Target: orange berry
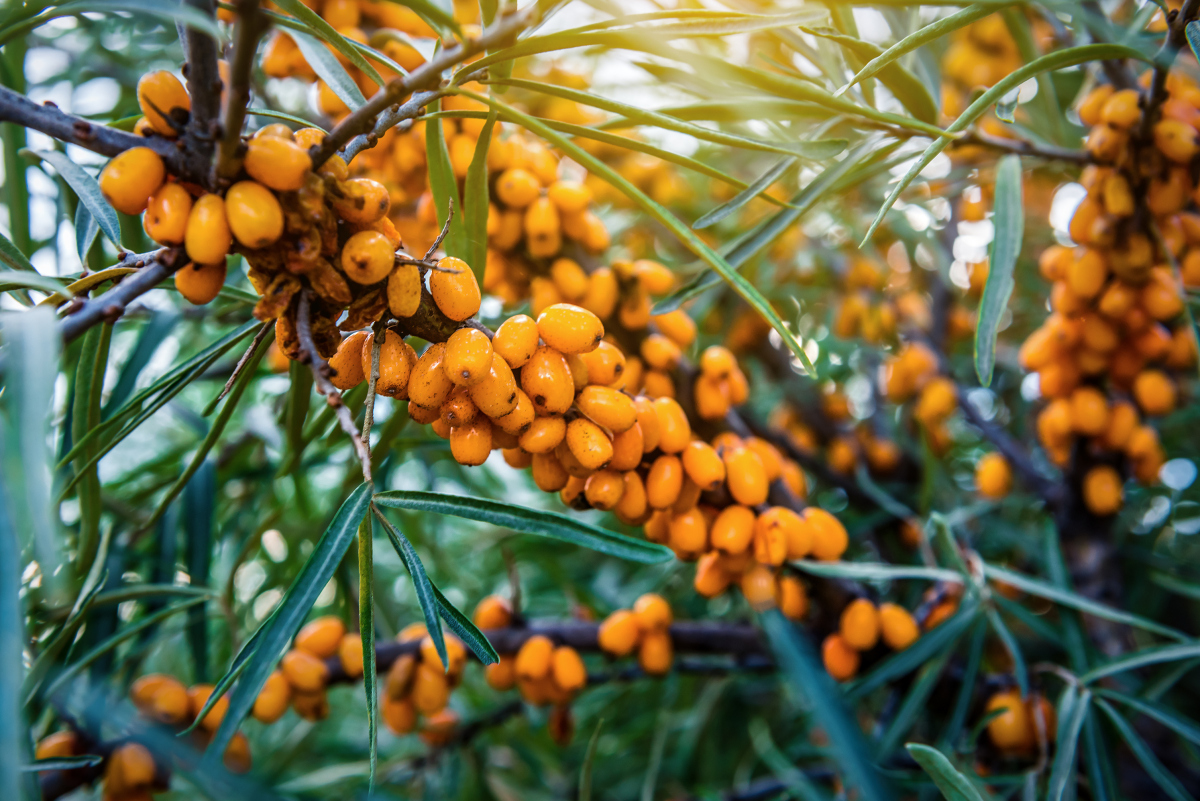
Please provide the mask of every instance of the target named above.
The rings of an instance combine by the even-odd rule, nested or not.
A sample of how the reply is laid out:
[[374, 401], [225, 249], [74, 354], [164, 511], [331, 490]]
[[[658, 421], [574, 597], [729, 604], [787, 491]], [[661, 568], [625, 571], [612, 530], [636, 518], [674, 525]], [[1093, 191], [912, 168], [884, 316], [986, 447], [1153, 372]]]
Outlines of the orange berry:
[[[394, 330], [388, 329], [380, 346], [379, 373], [375, 387], [376, 394], [402, 399], [407, 397], [409, 383], [417, 358], [411, 346], [406, 342]], [[373, 332], [363, 341], [362, 360], [362, 368], [364, 376], [370, 376], [372, 367], [372, 351], [374, 344]]]
[[418, 711], [425, 715], [432, 715], [442, 710], [449, 701], [450, 691], [449, 682], [440, 665], [435, 666], [421, 661], [416, 667], [412, 683], [411, 697], [414, 705]]
[[183, 113], [191, 110], [190, 96], [182, 83], [173, 73], [161, 70], [144, 74], [138, 81], [137, 90], [138, 103], [144, 117], [155, 132], [168, 137], [175, 137], [178, 133], [177, 125], [187, 120]]
[[565, 442], [571, 453], [587, 470], [596, 470], [608, 464], [612, 457], [613, 451], [611, 440], [600, 426], [586, 418], [577, 418], [568, 423], [565, 436]]
[[162, 184], [148, 199], [143, 220], [143, 227], [149, 237], [160, 244], [169, 245], [178, 245], [184, 242], [188, 217], [192, 206], [192, 199], [189, 193], [177, 183], [166, 182]]
[[[681, 406], [672, 398], [660, 397], [653, 400], [653, 408], [658, 425], [657, 447], [665, 453], [674, 454], [682, 452], [691, 440], [691, 431], [690, 424]], [[645, 425], [642, 433], [646, 434]], [[639, 422], [641, 417], [639, 412]]]
[[407, 389], [408, 396], [413, 403], [428, 409], [439, 409], [449, 396], [455, 385], [448, 376], [443, 366], [446, 347], [444, 343], [435, 343], [430, 346], [418, 360], [411, 371]]
[[512, 621], [512, 608], [509, 601], [497, 595], [489, 595], [480, 601], [475, 608], [472, 618], [475, 625], [481, 629], [500, 628], [508, 627]]
[[913, 643], [919, 636], [919, 628], [914, 617], [904, 608], [892, 603], [885, 603], [880, 605], [878, 613], [880, 632], [885, 643], [894, 650], [903, 650]]
[[569, 366], [564, 356], [558, 351], [550, 347], [542, 346], [537, 349], [529, 360], [521, 369], [521, 387], [533, 402], [538, 414], [561, 414], [567, 411], [574, 400], [574, 384]]
[[774, 506], [768, 509], [756, 520], [756, 528], [764, 531], [762, 537], [767, 538], [766, 529], [777, 530], [786, 547], [786, 559], [792, 560], [802, 558], [808, 554], [812, 547], [812, 531], [799, 514], [785, 507]]
[[335, 355], [329, 359], [328, 363], [334, 372], [330, 379], [334, 386], [342, 390], [348, 390], [362, 382], [365, 377], [363, 366], [364, 344], [369, 336], [364, 332], [359, 331], [353, 333], [341, 342]]
[[1012, 471], [1007, 461], [1001, 454], [993, 452], [984, 455], [976, 465], [975, 478], [977, 491], [986, 498], [999, 499], [1004, 497], [1011, 491], [1012, 483]]
[[858, 598], [846, 606], [840, 617], [839, 633], [846, 645], [860, 651], [867, 651], [874, 647], [878, 640], [880, 631], [879, 615], [874, 603], [864, 598]]
[[537, 349], [539, 336], [536, 322], [529, 316], [522, 314], [508, 318], [496, 331], [492, 343], [494, 349], [508, 364], [514, 370], [523, 366], [532, 356]]
[[745, 447], [729, 449], [723, 455], [726, 468], [726, 482], [730, 493], [737, 502], [746, 506], [755, 506], [766, 501], [769, 489], [769, 483], [760, 458], [753, 450]]
[[44, 738], [37, 743], [34, 756], [38, 760], [74, 756], [78, 746], [78, 738], [75, 732], [70, 730], [63, 730], [54, 733]]
[[1085, 475], [1083, 485], [1083, 494], [1086, 506], [1094, 515], [1102, 517], [1114, 514], [1123, 506], [1123, 491], [1121, 478], [1115, 469], [1106, 465], [1094, 467]]
[[264, 186], [254, 181], [240, 181], [229, 188], [225, 197], [225, 211], [232, 234], [244, 246], [253, 249], [264, 248], [276, 242], [282, 235], [284, 228], [283, 210], [274, 194]]
[[439, 261], [436, 268], [430, 273], [430, 291], [439, 310], [452, 320], [463, 321], [478, 313], [481, 301], [481, 292], [475, 276], [468, 265], [460, 259], [452, 257], [445, 257]]
[[186, 688], [177, 680], [172, 677], [161, 674], [150, 674], [135, 681], [130, 690], [131, 699], [148, 716], [160, 722], [174, 725], [182, 722], [187, 718], [190, 707]]
[[541, 679], [547, 676], [552, 668], [554, 645], [550, 639], [542, 635], [534, 635], [524, 642], [518, 652], [515, 665], [516, 673], [519, 679], [536, 680]]
[[682, 463], [685, 472], [696, 484], [702, 491], [712, 491], [717, 489], [724, 483], [726, 476], [726, 467], [721, 457], [713, 447], [699, 440], [693, 440], [686, 446], [681, 455]]
[[838, 560], [848, 547], [848, 535], [844, 527], [838, 519], [824, 510], [810, 506], [804, 510], [803, 517], [812, 535], [811, 553], [817, 559], [825, 561]]
[[385, 235], [368, 229], [355, 234], [348, 239], [342, 249], [340, 261], [343, 270], [348, 278], [356, 283], [364, 286], [377, 283], [387, 278], [392, 271], [395, 258], [394, 247]]
[[412, 699], [408, 697], [394, 699], [386, 695], [381, 699], [380, 710], [381, 716], [388, 729], [398, 736], [410, 733], [416, 728], [417, 718], [417, 711]]
[[537, 178], [529, 171], [519, 168], [510, 168], [501, 173], [497, 179], [495, 185], [497, 196], [505, 205], [514, 208], [524, 208], [533, 202], [540, 193], [540, 184]]
[[275, 670], [268, 677], [253, 706], [252, 713], [255, 719], [267, 724], [273, 723], [281, 717], [286, 711], [291, 699], [291, 686], [287, 679], [281, 671]]
[[587, 672], [585, 664], [576, 650], [568, 646], [559, 646], [553, 650], [551, 658], [551, 673], [554, 682], [558, 688], [567, 693], [574, 693], [582, 689], [587, 684]]
[[1154, 369], [1140, 371], [1133, 383], [1133, 395], [1143, 413], [1149, 416], [1156, 416], [1168, 414], [1175, 409], [1177, 400], [1177, 392], [1174, 382], [1164, 372]]
[[312, 167], [311, 159], [306, 148], [289, 139], [271, 136], [253, 138], [248, 144], [244, 165], [246, 171], [253, 179], [275, 191], [295, 191], [304, 186], [306, 176]]
[[857, 674], [860, 660], [858, 652], [847, 643], [840, 634], [831, 634], [825, 638], [822, 644], [822, 657], [825, 668], [834, 679], [841, 682], [852, 678]]
[[491, 342], [486, 335], [477, 329], [467, 327], [456, 330], [447, 341], [443, 361], [443, 369], [447, 377], [456, 384], [469, 387], [479, 383], [488, 377], [493, 360], [493, 351]]
[[637, 412], [632, 399], [620, 391], [603, 386], [587, 385], [579, 392], [575, 399], [576, 407], [591, 420], [617, 434], [627, 431], [637, 423]]
[[777, 584], [778, 605], [781, 613], [790, 620], [800, 620], [806, 615], [808, 608], [808, 597], [804, 586], [796, 576], [780, 576]]
[[639, 619], [635, 613], [629, 610], [619, 610], [609, 615], [601, 624], [598, 631], [598, 641], [602, 650], [614, 657], [621, 657], [631, 653], [638, 644], [641, 637], [641, 631]]
[[217, 264], [222, 262], [228, 253], [232, 242], [232, 235], [228, 224], [224, 199], [215, 194], [205, 194], [194, 203], [190, 212], [185, 232], [185, 248], [190, 259], [199, 264]]
[[362, 677], [364, 666], [361, 635], [347, 632], [340, 640], [337, 652], [340, 664], [348, 677], [355, 678]]
[[520, 435], [519, 442], [521, 448], [533, 455], [551, 453], [565, 439], [567, 425], [564, 419], [560, 417], [537, 417], [531, 423], [526, 432]]
[[205, 305], [217, 297], [224, 285], [227, 269], [224, 260], [214, 264], [204, 264], [190, 263], [176, 272], [174, 276], [174, 283], [181, 296], [194, 305]]
[[585, 480], [584, 489], [585, 496], [591, 507], [603, 511], [613, 510], [620, 502], [625, 486], [624, 476], [620, 472], [610, 469], [602, 469], [594, 473]]
[[562, 353], [567, 354], [586, 353], [595, 349], [604, 336], [604, 326], [598, 317], [587, 309], [569, 304], [560, 303], [551, 306], [540, 313], [537, 319], [538, 332], [543, 342]]
[[343, 622], [335, 616], [324, 616], [311, 621], [301, 628], [295, 638], [294, 647], [305, 651], [321, 659], [331, 658], [336, 652], [346, 630]]
[[989, 699], [985, 708], [986, 714], [1002, 710], [1000, 714], [990, 720], [987, 726], [988, 734], [994, 745], [1002, 751], [1026, 751], [1034, 744], [1036, 735], [1028, 709], [1018, 690], [1010, 690], [995, 694]]
[[111, 754], [105, 767], [105, 793], [116, 797], [132, 795], [137, 791], [148, 787], [153, 783], [156, 771], [155, 761], [149, 750], [138, 742], [127, 742], [117, 747]]
[[670, 606], [662, 596], [652, 593], [647, 593], [639, 597], [632, 608], [637, 617], [640, 629], [645, 632], [666, 630], [672, 624], [673, 618]]
[[662, 675], [669, 671], [673, 660], [673, 648], [670, 636], [665, 630], [652, 630], [644, 633], [639, 648], [638, 658], [639, 664], [643, 671], [651, 675]]
[[281, 670], [293, 688], [301, 692], [315, 692], [324, 688], [328, 671], [322, 659], [307, 651], [296, 649], [292, 649], [285, 654], [280, 664]]
[[136, 215], [146, 209], [152, 195], [162, 186], [165, 179], [165, 168], [161, 158], [152, 150], [146, 147], [135, 147], [120, 153], [109, 162], [102, 171], [99, 180], [99, 185], [104, 196], [114, 208], [127, 214]]
[[[188, 689], [189, 714], [193, 719], [198, 716], [214, 690], [214, 686], [209, 684], [197, 684]], [[201, 722], [201, 727], [208, 731], [216, 731], [228, 710], [228, 696], [222, 696], [214, 704]]]

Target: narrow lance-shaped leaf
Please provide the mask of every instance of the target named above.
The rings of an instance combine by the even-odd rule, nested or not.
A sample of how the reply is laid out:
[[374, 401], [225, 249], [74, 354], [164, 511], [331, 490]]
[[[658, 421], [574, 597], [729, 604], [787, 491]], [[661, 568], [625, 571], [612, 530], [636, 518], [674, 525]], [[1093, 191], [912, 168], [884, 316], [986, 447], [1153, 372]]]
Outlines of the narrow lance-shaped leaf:
[[[255, 634], [255, 649], [236, 670], [241, 670], [241, 676], [230, 697], [227, 711], [206, 752], [205, 758], [218, 763], [242, 721], [251, 710], [258, 695], [277, 662], [296, 634], [316, 599], [329, 581], [353, 540], [370, 501], [370, 487], [364, 483], [354, 490], [339, 509], [273, 614]], [[215, 702], [219, 694], [215, 691], [209, 701]], [[203, 710], [196, 718], [203, 718]]]
[[1075, 780], [1077, 747], [1084, 723], [1090, 710], [1091, 694], [1086, 688], [1080, 691], [1071, 685], [1064, 690], [1064, 701], [1070, 701], [1059, 705], [1059, 730], [1055, 739], [1055, 755], [1047, 788], [1047, 801], [1061, 801], [1068, 785]]
[[48, 307], [36, 307], [27, 311], [6, 313], [0, 317], [0, 327], [7, 357], [5, 391], [2, 398], [5, 428], [5, 444], [2, 466], [16, 529], [32, 547], [43, 576], [42, 599], [53, 605], [67, 604], [70, 581], [70, 564], [63, 562], [59, 531], [51, 503], [51, 479], [50, 456], [47, 449], [48, 417], [53, 408], [54, 386], [57, 374], [59, 339], [54, 311]]
[[0, 271], [0, 292], [7, 292], [24, 289], [33, 289], [48, 293], [62, 292], [64, 287], [61, 281], [55, 278], [41, 275], [35, 272], [29, 272], [13, 270]]
[[1200, 643], [1190, 642], [1189, 643], [1145, 648], [1099, 666], [1079, 677], [1080, 683], [1089, 684], [1105, 677], [1148, 666], [1200, 657]]
[[357, 531], [359, 586], [359, 628], [363, 657], [364, 690], [368, 716], [369, 762], [369, 794], [374, 792], [378, 760], [377, 736], [378, 730], [378, 703], [376, 665], [373, 581], [373, 531], [370, 515], [364, 515]]
[[1020, 156], [1007, 154], [999, 163], [995, 185], [994, 218], [994, 236], [990, 247], [988, 275], [979, 305], [974, 351], [976, 373], [982, 386], [990, 386], [994, 371], [996, 340], [1001, 319], [1006, 309], [1014, 287], [1014, 269], [1022, 246], [1024, 230], [1024, 212], [1022, 196], [1022, 178]]
[[449, 662], [446, 651], [437, 602], [432, 585], [421, 561], [410, 541], [386, 519], [376, 506], [372, 505], [372, 511], [383, 526], [391, 543], [403, 562], [413, 581], [415, 592], [425, 620], [427, 630], [434, 644], [443, 665], [449, 670]]
[[[28, 741], [28, 734], [23, 720], [21, 691], [24, 668], [22, 656], [24, 648], [24, 617], [21, 598], [21, 566], [20, 549], [13, 520], [10, 516], [11, 508], [7, 486], [0, 480], [0, 660], [2, 660], [0, 688], [0, 796], [19, 800], [22, 795], [22, 779], [20, 775], [23, 748], [21, 744]], [[0, 450], [6, 450], [12, 444], [0, 440]]]
[[1147, 57], [1139, 51], [1122, 45], [1102, 43], [1083, 45], [1056, 51], [1025, 65], [1011, 73], [982, 94], [928, 146], [922, 155], [892, 189], [877, 214], [862, 241], [862, 247], [871, 239], [886, 215], [900, 195], [932, 160], [954, 141], [955, 135], [964, 131], [1012, 89], [1043, 72], [1061, 69], [1097, 60], [1129, 58], [1146, 61]]
[[379, 506], [448, 515], [478, 521], [524, 533], [536, 534], [594, 550], [608, 555], [643, 563], [657, 563], [671, 558], [672, 553], [663, 546], [635, 539], [589, 525], [567, 515], [534, 509], [488, 499], [458, 496], [433, 492], [398, 490], [376, 494], [373, 502]]
[[1104, 688], [1097, 688], [1096, 693], [1101, 696], [1119, 702], [1167, 727], [1194, 744], [1200, 746], [1200, 724], [1183, 716], [1171, 708], [1142, 697], [1137, 697]]
[[[879, 79], [908, 110], [919, 120], [932, 124], [937, 122], [937, 105], [927, 88], [914, 74], [897, 62], [892, 62], [877, 72]], [[835, 30], [803, 27], [805, 32], [828, 39], [840, 45], [860, 60], [858, 63], [879, 57], [883, 51], [876, 45], [855, 37], [841, 34]]]
[[1029, 691], [1028, 677], [1024, 658], [1016, 639], [995, 609], [988, 609], [986, 615], [993, 630], [1004, 645], [1013, 662], [1013, 669], [1022, 697], [1027, 696]]
[[[319, 15], [299, 0], [279, 0], [276, 4], [286, 12], [301, 21], [322, 40], [335, 49], [376, 84], [382, 86], [385, 82], [374, 67], [335, 29]], [[308, 53], [304, 53], [307, 60]]]
[[86, 204], [80, 202], [77, 206], [74, 222], [77, 252], [81, 262], [86, 266], [88, 262], [88, 255], [99, 234], [99, 225], [89, 210]]
[[121, 243], [119, 223], [116, 212], [104, 197], [96, 180], [92, 175], [69, 159], [65, 154], [57, 151], [27, 151], [33, 155], [49, 163], [67, 183], [87, 208], [93, 218], [110, 241], [120, 249]]
[[872, 77], [907, 53], [950, 32], [964, 27], [1003, 8], [1007, 4], [993, 4], [989, 3], [972, 5], [934, 22], [907, 36], [867, 62], [859, 72], [846, 84], [834, 92], [834, 96], [840, 96], [857, 83]]
[[783, 672], [795, 693], [806, 700], [813, 710], [814, 723], [822, 728], [828, 740], [830, 754], [839, 764], [844, 781], [856, 788], [862, 801], [884, 801], [893, 797], [874, 763], [857, 722], [846, 708], [841, 694], [805, 637], [776, 610], [770, 610], [761, 617], [772, 649]]
[[14, 270], [36, 273], [36, 270], [26, 256], [4, 235], [0, 233], [0, 262]]
[[[183, 490], [183, 524], [187, 545], [187, 564], [191, 584], [205, 588], [209, 583], [214, 518], [217, 502], [216, 463], [211, 459], [206, 459]], [[206, 613], [202, 606], [189, 611], [188, 630], [188, 641], [191, 648], [196, 679], [206, 682], [208, 673], [208, 639]]]
[[724, 219], [735, 212], [772, 185], [776, 181], [791, 167], [796, 163], [796, 157], [786, 157], [781, 159], [748, 187], [724, 204], [704, 215], [693, 223], [692, 228], [698, 230], [711, 226]]
[[1162, 763], [1151, 748], [1145, 742], [1128, 722], [1110, 705], [1102, 699], [1096, 698], [1095, 705], [1103, 711], [1152, 780], [1162, 789], [1165, 794], [1175, 801], [1195, 801], [1194, 797], [1189, 793], [1185, 787]]
[[484, 665], [491, 665], [499, 662], [500, 657], [486, 637], [470, 619], [450, 603], [435, 585], [431, 584], [431, 588], [440, 610], [441, 617], [455, 634], [464, 642]]
[[[429, 183], [439, 228], [446, 226], [448, 215], [452, 214], [449, 230], [443, 244], [448, 255], [464, 259], [468, 256], [465, 227], [457, 181], [450, 158], [440, 119], [427, 121], [425, 128]], [[480, 279], [484, 265], [471, 264], [472, 269]], [[432, 111], [437, 111], [441, 100], [430, 107]]]
[[467, 171], [464, 186], [464, 223], [467, 246], [466, 259], [478, 281], [482, 285], [487, 253], [488, 187], [488, 170], [487, 163], [492, 133], [499, 114], [491, 111], [479, 135], [474, 155]]
[[[295, 41], [305, 60], [337, 96], [344, 103], [353, 111], [365, 104], [366, 100], [358, 86], [338, 60], [322, 42], [307, 34], [293, 30], [289, 35]], [[296, 0], [297, 5], [304, 6]]]
[[947, 801], [983, 801], [983, 797], [970, 781], [952, 764], [948, 757], [936, 748], [916, 743], [910, 743], [906, 747], [911, 756], [932, 779]]
[[581, 769], [578, 796], [579, 801], [591, 801], [592, 795], [592, 776], [600, 732], [604, 722], [604, 718], [600, 718], [590, 738]]
[[752, 284], [668, 210], [653, 200], [615, 170], [534, 118], [494, 99], [460, 89], [460, 93], [498, 109], [506, 117], [553, 143], [586, 168], [612, 185], [632, 200], [724, 278], [741, 298], [767, 321], [810, 375], [815, 375], [815, 369], [799, 341], [767, 300]]

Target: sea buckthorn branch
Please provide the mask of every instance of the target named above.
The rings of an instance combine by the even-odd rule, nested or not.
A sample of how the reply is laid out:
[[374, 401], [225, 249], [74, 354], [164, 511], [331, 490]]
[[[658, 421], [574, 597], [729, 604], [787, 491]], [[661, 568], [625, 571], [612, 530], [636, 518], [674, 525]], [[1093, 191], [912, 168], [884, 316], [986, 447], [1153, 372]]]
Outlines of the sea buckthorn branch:
[[502, 725], [512, 718], [523, 716], [525, 711], [525, 703], [521, 700], [514, 700], [458, 728], [448, 741], [388, 772], [385, 776], [381, 777], [383, 782], [402, 781], [405, 772], [416, 772], [436, 762], [443, 754], [466, 745], [487, 731]]
[[[752, 625], [702, 621], [679, 621], [670, 625], [669, 632], [676, 653], [682, 653], [767, 658], [769, 653], [758, 629]], [[550, 622], [531, 621], [528, 625], [482, 631], [499, 654], [516, 654], [525, 642], [536, 636], [548, 637], [557, 645], [565, 645], [582, 652], [602, 652], [599, 641], [600, 623], [580, 621]], [[376, 645], [376, 664], [378, 673], [386, 673], [399, 657], [420, 654], [421, 639], [402, 642], [381, 642]], [[325, 661], [330, 685], [358, 680], [346, 673], [339, 658], [335, 656]]]
[[308, 290], [304, 290], [299, 293], [296, 318], [296, 331], [301, 350], [300, 362], [308, 364], [319, 392], [326, 396], [326, 401], [334, 410], [340, 427], [350, 437], [362, 467], [364, 481], [370, 484], [372, 480], [371, 460], [369, 448], [364, 442], [349, 410], [343, 402], [341, 393], [330, 380], [332, 369], [320, 355], [313, 339], [310, 316], [310, 302]]
[[52, 103], [38, 104], [21, 94], [6, 87], [0, 87], [0, 121], [8, 122], [43, 133], [63, 142], [76, 145], [98, 154], [111, 157], [135, 147], [148, 147], [160, 156], [170, 173], [188, 181], [204, 184], [207, 180], [208, 164], [199, 162], [194, 154], [188, 152], [182, 143], [159, 136], [144, 137], [65, 113]]
[[128, 275], [102, 296], [89, 300], [74, 301], [67, 306], [67, 315], [58, 326], [63, 343], [69, 343], [93, 326], [102, 322], [113, 322], [121, 316], [131, 302], [157, 286], [187, 262], [182, 248], [164, 248], [160, 250], [142, 254], [124, 253], [117, 266], [140, 268], [138, 272]]
[[444, 95], [442, 90], [415, 92], [409, 100], [382, 113], [369, 133], [357, 136], [350, 140], [339, 153], [348, 164], [362, 152], [375, 146], [386, 131], [394, 127], [399, 127], [403, 130], [423, 114], [426, 106]]
[[[1101, 66], [1110, 82], [1119, 89], [1135, 88], [1137, 84], [1136, 79], [1124, 60], [1109, 59], [1101, 61]], [[1094, 42], [1101, 42], [1106, 40], [1095, 21], [1107, 19], [1107, 15], [1103, 11], [1096, 0], [1086, 0], [1080, 5], [1084, 11], [1083, 22], [1091, 34]], [[1053, 16], [1047, 13], [1047, 17]]]
[[1063, 483], [1048, 476], [1034, 463], [1028, 451], [1024, 448], [1000, 426], [984, 418], [980, 411], [970, 401], [966, 393], [960, 392], [958, 396], [958, 404], [968, 422], [977, 429], [1004, 457], [1022, 476], [1027, 485], [1052, 509], [1056, 509], [1063, 503], [1064, 497]]
[[955, 143], [956, 146], [982, 146], [995, 150], [1019, 155], [1080, 164], [1095, 163], [1094, 157], [1085, 150], [1057, 147], [1039, 144], [1020, 139], [998, 136], [973, 128], [964, 134], [962, 138]]
[[[206, 160], [211, 159], [214, 141], [216, 137], [222, 87], [218, 66], [218, 52], [217, 43], [210, 34], [188, 27], [184, 37], [184, 44], [187, 60], [184, 70], [188, 91], [192, 99], [187, 135], [189, 145], [198, 149]], [[215, 3], [211, 0], [186, 0], [187, 4], [215, 21]]]
[[1200, 14], [1200, 0], [1185, 0], [1180, 9], [1167, 12], [1168, 28], [1167, 34], [1160, 49], [1153, 59], [1154, 69], [1139, 132], [1139, 139], [1144, 142], [1152, 142], [1154, 125], [1158, 120], [1159, 112], [1163, 103], [1168, 99], [1167, 84], [1168, 74], [1179, 52], [1187, 44], [1186, 25]]
[[230, 68], [230, 84], [227, 88], [226, 102], [221, 122], [221, 135], [214, 172], [214, 185], [232, 180], [241, 169], [244, 151], [241, 136], [246, 109], [249, 105], [251, 89], [250, 84], [259, 42], [268, 27], [267, 19], [260, 12], [260, 0], [236, 0], [237, 15], [236, 36]]
[[[494, 23], [476, 38], [466, 37], [452, 47], [447, 48], [408, 74], [392, 79], [365, 104], [350, 114], [330, 132], [323, 142], [312, 151], [312, 162], [315, 170], [333, 155], [359, 137], [365, 140], [382, 133], [376, 129], [377, 119], [390, 107], [416, 92], [439, 86], [443, 79], [443, 72], [464, 62], [473, 55], [504, 44], [535, 23], [540, 17], [540, 6], [535, 3], [522, 10], [502, 9]], [[359, 152], [370, 144], [360, 144], [355, 152]], [[416, 105], [412, 111], [414, 117], [421, 106]]]

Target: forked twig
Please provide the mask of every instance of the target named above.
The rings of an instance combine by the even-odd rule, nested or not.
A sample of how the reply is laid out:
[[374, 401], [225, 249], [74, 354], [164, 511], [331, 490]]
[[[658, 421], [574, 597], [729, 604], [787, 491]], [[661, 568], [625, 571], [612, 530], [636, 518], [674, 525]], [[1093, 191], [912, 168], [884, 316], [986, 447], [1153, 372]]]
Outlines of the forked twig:
[[350, 411], [343, 402], [341, 392], [331, 383], [330, 376], [331, 369], [326, 361], [320, 356], [313, 339], [310, 317], [310, 301], [307, 291], [302, 291], [299, 298], [296, 321], [297, 335], [300, 341], [301, 351], [301, 362], [309, 365], [319, 392], [326, 396], [327, 403], [334, 408], [340, 427], [353, 441], [357, 455], [362, 465], [363, 478], [366, 483], [373, 483], [369, 450], [364, 445]]
[[424, 257], [425, 262], [431, 260], [433, 255], [441, 245], [449, 231], [454, 214], [454, 202], [452, 196], [448, 202], [448, 212], [446, 220], [441, 230], [427, 251]]

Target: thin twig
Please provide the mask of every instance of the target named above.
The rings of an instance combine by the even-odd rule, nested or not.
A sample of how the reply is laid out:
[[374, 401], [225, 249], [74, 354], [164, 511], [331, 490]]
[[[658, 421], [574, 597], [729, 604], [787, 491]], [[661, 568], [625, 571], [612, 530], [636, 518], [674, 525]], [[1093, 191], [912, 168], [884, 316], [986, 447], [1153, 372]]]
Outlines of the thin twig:
[[301, 349], [301, 362], [308, 364], [312, 373], [319, 393], [325, 395], [328, 405], [333, 407], [340, 426], [354, 443], [356, 452], [361, 463], [364, 481], [369, 484], [373, 483], [370, 458], [370, 453], [364, 445], [350, 411], [343, 402], [341, 393], [332, 383], [330, 379], [331, 368], [318, 352], [312, 334], [310, 316], [310, 303], [308, 291], [304, 290], [300, 294], [297, 310], [296, 327]]
[[260, 12], [259, 0], [238, 0], [236, 4], [238, 16], [233, 56], [230, 68], [230, 79], [222, 121], [222, 137], [219, 144], [217, 161], [214, 167], [216, 181], [228, 181], [238, 174], [242, 161], [242, 148], [241, 133], [251, 93], [250, 86], [258, 43], [267, 28], [266, 20]]
[[414, 120], [422, 115], [425, 107], [445, 94], [441, 89], [415, 93], [409, 100], [381, 114], [369, 133], [354, 137], [339, 153], [348, 165], [359, 153], [375, 146], [379, 140], [390, 128], [397, 127], [402, 131], [411, 126]]
[[214, 408], [222, 399], [228, 395], [237, 379], [263, 340], [272, 330], [274, 326], [274, 321], [266, 321], [261, 327], [248, 348], [239, 359], [225, 385], [215, 400], [211, 402], [210, 408]]
[[117, 266], [140, 268], [138, 272], [128, 275], [107, 292], [92, 300], [77, 299], [66, 306], [68, 314], [58, 326], [64, 344], [71, 342], [91, 327], [102, 322], [114, 322], [121, 316], [132, 301], [156, 287], [187, 261], [181, 248], [165, 248], [160, 250], [142, 254], [125, 253]]
[[387, 329], [385, 325], [377, 323], [374, 328], [374, 332], [372, 340], [370, 375], [368, 377], [367, 397], [365, 403], [364, 419], [361, 440], [369, 455], [370, 451], [370, 434], [373, 423], [376, 389], [380, 368], [380, 359], [381, 347], [386, 336]]
[[[192, 28], [185, 28], [185, 50], [187, 57], [185, 72], [191, 103], [190, 117], [187, 134], [187, 145], [202, 152], [206, 159], [211, 157], [220, 107], [222, 84], [219, 73], [217, 43], [209, 33]], [[215, 21], [216, 9], [214, 0], [185, 0], [186, 4]]]
[[1095, 163], [1095, 159], [1086, 150], [1057, 147], [1032, 143], [1028, 141], [1006, 137], [995, 136], [977, 129], [969, 130], [954, 146], [979, 145], [1001, 151], [1020, 155], [1081, 164]]
[[439, 233], [427, 251], [424, 257], [424, 261], [430, 261], [435, 253], [441, 245], [449, 231], [454, 214], [454, 202], [452, 196], [448, 202], [448, 209], [446, 221]]
[[390, 107], [419, 91], [432, 89], [440, 85], [445, 71], [464, 62], [475, 54], [503, 45], [539, 19], [541, 11], [540, 3], [533, 3], [522, 10], [503, 14], [477, 38], [467, 38], [443, 51], [408, 74], [392, 79], [366, 103], [338, 124], [312, 153], [313, 167], [318, 167], [357, 137], [373, 134], [378, 117]]
[[182, 179], [207, 186], [208, 163], [200, 161], [174, 141], [157, 135], [145, 137], [93, 122], [64, 112], [51, 103], [39, 105], [25, 96], [6, 87], [0, 87], [0, 120], [38, 131], [61, 141], [79, 146], [98, 154], [111, 157], [134, 147], [146, 147], [155, 151], [163, 160], [169, 173]]

